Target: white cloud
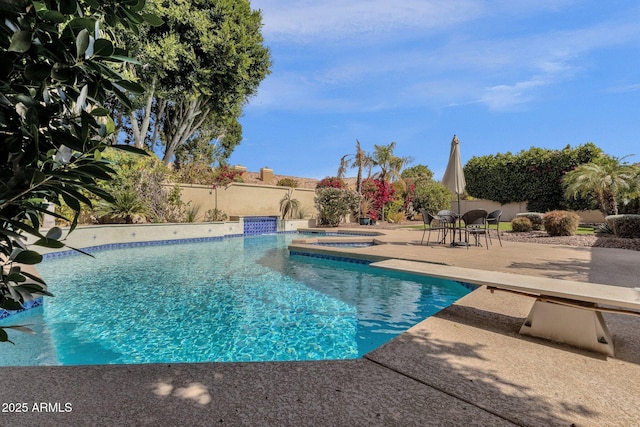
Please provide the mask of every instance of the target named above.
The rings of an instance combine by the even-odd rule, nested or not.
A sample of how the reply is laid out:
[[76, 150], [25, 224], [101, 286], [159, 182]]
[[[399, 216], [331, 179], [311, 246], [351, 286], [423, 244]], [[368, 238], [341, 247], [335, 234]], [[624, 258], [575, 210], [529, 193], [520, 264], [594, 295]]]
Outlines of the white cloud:
[[620, 85], [613, 87], [609, 88], [609, 92], [614, 93], [623, 93], [640, 91], [640, 83], [637, 83], [633, 84], [628, 84]]
[[[572, 79], [590, 65], [589, 58], [596, 51], [612, 47], [638, 44], [640, 32], [633, 13], [578, 27], [578, 22], [569, 21], [550, 30], [540, 23], [514, 35], [492, 30], [513, 17], [525, 19], [530, 15], [571, 5], [573, 1], [498, 1], [488, 4], [470, 0], [447, 1], [408, 0], [401, 2], [382, 0], [324, 1], [274, 1], [260, 0], [252, 2], [252, 7], [263, 9], [266, 40], [282, 41], [286, 58], [285, 72], [276, 72], [262, 84], [258, 97], [251, 102], [251, 106], [281, 109], [324, 111], [377, 111], [404, 105], [423, 107], [481, 103], [492, 109], [507, 109], [520, 106], [539, 98], [541, 89]], [[298, 48], [296, 42], [312, 40], [314, 47]]]
[[398, 2], [383, 0], [356, 0], [350, 1], [336, 0], [314, 1], [258, 0], [252, 2], [252, 7], [262, 10], [265, 36], [273, 40], [280, 41], [299, 42], [329, 40], [339, 40], [348, 35], [378, 35], [392, 31], [410, 31], [416, 28], [424, 29], [439, 28], [472, 19], [483, 12], [482, 4], [473, 0], [405, 0]]
[[494, 0], [487, 2], [472, 0], [328, 0], [323, 1], [311, 0], [252, 0], [252, 8], [262, 10], [264, 27], [262, 32], [272, 41], [286, 41], [290, 43], [323, 42], [329, 40], [343, 41], [347, 37], [371, 35], [374, 39], [378, 39], [391, 32], [408, 33], [415, 31], [429, 31], [455, 27], [462, 28], [464, 23], [497, 17], [507, 20], [540, 12], [561, 10], [577, 2], [574, 0]]
[[518, 105], [526, 103], [532, 99], [531, 91], [538, 87], [545, 86], [549, 83], [542, 79], [532, 79], [532, 80], [520, 82], [512, 85], [499, 85], [487, 88], [485, 93], [480, 100], [490, 108], [496, 110], [503, 110]]

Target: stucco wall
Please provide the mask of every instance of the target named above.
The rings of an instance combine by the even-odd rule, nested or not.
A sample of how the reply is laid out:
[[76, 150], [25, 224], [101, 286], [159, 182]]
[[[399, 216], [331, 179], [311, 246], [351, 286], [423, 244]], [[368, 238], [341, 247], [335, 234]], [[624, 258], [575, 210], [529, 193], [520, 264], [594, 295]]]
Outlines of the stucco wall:
[[213, 189], [209, 186], [182, 184], [181, 198], [185, 203], [191, 201], [191, 205], [200, 205], [200, 210], [197, 220], [202, 220], [207, 210], [216, 208], [223, 211], [229, 216], [280, 216], [280, 201], [291, 189], [293, 198], [299, 201], [300, 208], [305, 210], [307, 218], [316, 217], [317, 213], [314, 207], [315, 190], [299, 188], [293, 189], [286, 187], [272, 186], [238, 183], [233, 183], [225, 187]]

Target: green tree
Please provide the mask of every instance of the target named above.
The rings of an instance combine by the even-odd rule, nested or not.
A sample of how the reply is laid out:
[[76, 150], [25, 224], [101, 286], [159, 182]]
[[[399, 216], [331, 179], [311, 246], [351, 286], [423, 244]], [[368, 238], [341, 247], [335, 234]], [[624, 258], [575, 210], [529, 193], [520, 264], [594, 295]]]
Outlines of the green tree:
[[596, 162], [587, 163], [579, 166], [565, 175], [563, 181], [565, 189], [565, 195], [569, 198], [574, 198], [579, 195], [586, 197], [593, 197], [597, 201], [599, 209], [604, 215], [617, 215], [621, 199], [632, 189], [635, 171], [631, 166], [621, 164], [618, 159], [608, 157]]
[[419, 211], [424, 208], [427, 212], [436, 213], [441, 210], [448, 209], [450, 208], [452, 195], [450, 190], [442, 184], [434, 181], [421, 179], [416, 182], [415, 193], [412, 202], [415, 210]]
[[[78, 0], [32, 2], [24, 0], [0, 3], [0, 88], [0, 136], [0, 259], [3, 267], [0, 285], [0, 308], [16, 309], [35, 294], [48, 294], [42, 280], [24, 271], [20, 264], [38, 264], [43, 258], [37, 251], [26, 249], [25, 233], [36, 237], [35, 246], [63, 247], [61, 229], [53, 228], [45, 235], [40, 234], [41, 215], [46, 212], [45, 201], [58, 205], [64, 201], [73, 211], [71, 231], [75, 228], [82, 203], [92, 205], [87, 193], [113, 202], [112, 197], [99, 186], [98, 180], [109, 180], [113, 171], [101, 156], [114, 125], [108, 111], [101, 107], [111, 93], [120, 98], [124, 109], [129, 105], [127, 90], [141, 91], [142, 87], [124, 79], [119, 71], [127, 53], [113, 44], [114, 27], [132, 29], [152, 16], [139, 14], [145, 0], [135, 2]], [[0, 328], [0, 341], [7, 341], [8, 337], [4, 328]]]
[[179, 147], [193, 139], [203, 140], [216, 146], [213, 152], [223, 159], [229, 156], [241, 138], [241, 128], [238, 119], [247, 100], [256, 93], [259, 84], [269, 72], [271, 63], [268, 49], [263, 46], [260, 11], [252, 11], [248, 0], [214, 0], [170, 2], [150, 0], [148, 9], [165, 21], [160, 25], [147, 27], [130, 41], [141, 64], [135, 68], [135, 74], [147, 89], [145, 96], [137, 101], [138, 109], [128, 118], [136, 147], [154, 146], [159, 138], [165, 146], [163, 160], [167, 165]]
[[401, 174], [401, 178], [406, 181], [407, 180], [411, 180], [415, 181], [419, 179], [433, 180], [433, 172], [425, 165], [420, 164], [404, 169]]

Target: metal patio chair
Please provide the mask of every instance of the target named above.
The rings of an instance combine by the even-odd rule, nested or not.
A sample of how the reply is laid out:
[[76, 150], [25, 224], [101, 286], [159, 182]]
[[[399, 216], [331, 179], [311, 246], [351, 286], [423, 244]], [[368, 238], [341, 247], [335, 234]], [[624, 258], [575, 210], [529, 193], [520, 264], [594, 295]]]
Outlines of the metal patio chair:
[[484, 234], [485, 238], [485, 245], [488, 250], [488, 224], [486, 220], [488, 215], [487, 211], [482, 209], [474, 209], [463, 214], [461, 218], [462, 222], [464, 222], [465, 241], [468, 249], [469, 245], [469, 236], [473, 234], [476, 246], [482, 246], [479, 241], [479, 235]]
[[502, 246], [501, 237], [499, 228], [500, 220], [502, 214], [502, 210], [495, 210], [488, 214], [486, 219], [487, 227], [487, 232], [489, 239], [492, 245], [491, 230], [491, 225], [495, 224], [496, 228], [496, 233], [499, 240], [500, 246]]
[[[447, 224], [445, 219], [437, 215], [434, 215], [426, 211], [425, 209], [420, 209], [422, 215], [424, 227], [421, 241], [421, 245], [423, 244], [424, 238], [427, 231], [429, 232], [427, 239], [427, 245], [429, 245], [430, 237], [431, 232], [437, 230], [438, 234], [438, 242], [441, 243], [446, 239]], [[439, 237], [442, 232], [442, 238]]]

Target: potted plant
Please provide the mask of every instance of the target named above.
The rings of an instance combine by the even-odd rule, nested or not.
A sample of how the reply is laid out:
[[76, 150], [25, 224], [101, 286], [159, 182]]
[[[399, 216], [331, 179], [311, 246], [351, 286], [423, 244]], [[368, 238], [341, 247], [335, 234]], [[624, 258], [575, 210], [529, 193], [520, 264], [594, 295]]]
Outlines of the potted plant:
[[374, 210], [370, 212], [369, 215], [370, 220], [369, 221], [369, 225], [376, 225], [376, 223], [378, 219], [378, 212]]
[[372, 203], [370, 199], [366, 198], [363, 198], [360, 203], [360, 209], [359, 224], [362, 225], [369, 225], [370, 223], [370, 217], [369, 215], [371, 208]]

